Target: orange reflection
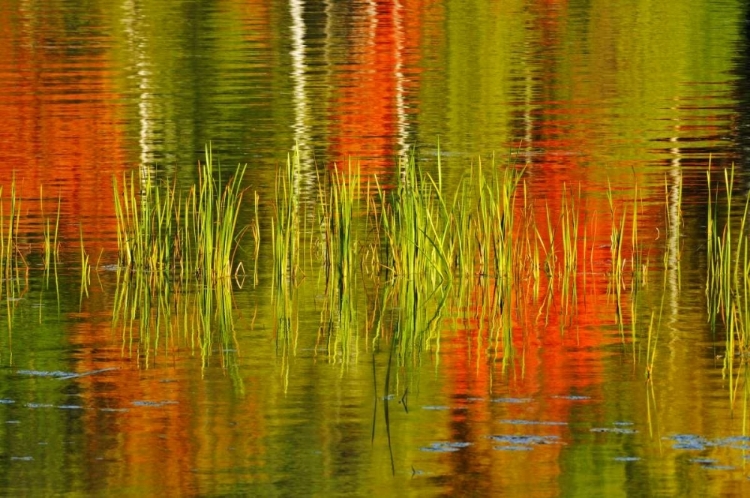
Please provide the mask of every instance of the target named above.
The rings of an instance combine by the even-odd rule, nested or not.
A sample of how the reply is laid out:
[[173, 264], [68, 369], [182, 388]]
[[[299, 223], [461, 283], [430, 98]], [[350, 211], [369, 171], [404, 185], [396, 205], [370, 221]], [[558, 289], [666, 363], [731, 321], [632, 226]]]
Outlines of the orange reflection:
[[[40, 185], [44, 188], [44, 215], [53, 218], [57, 210], [57, 198], [61, 196], [61, 220], [60, 233], [64, 249], [78, 250], [79, 224], [83, 227], [84, 238], [96, 242], [87, 247], [89, 253], [96, 255], [103, 249], [114, 254], [115, 219], [111, 176], [120, 174], [127, 169], [122, 143], [123, 137], [116, 106], [111, 105], [120, 98], [115, 91], [106, 51], [97, 49], [93, 40], [90, 50], [75, 50], [68, 46], [81, 33], [70, 33], [59, 16], [47, 15], [41, 10], [27, 10], [22, 3], [15, 16], [2, 16], [0, 28], [9, 50], [0, 51], [0, 67], [3, 73], [3, 118], [0, 122], [0, 140], [3, 144], [6, 166], [0, 170], [0, 185], [4, 185], [3, 196], [7, 201], [10, 195], [10, 186], [15, 178], [18, 196], [23, 199], [22, 231], [29, 230], [30, 219], [40, 210]], [[107, 33], [88, 33], [103, 43]]]
[[406, 97], [410, 90], [418, 85], [418, 73], [405, 74], [406, 68], [416, 68], [421, 38], [420, 16], [424, 10], [424, 0], [407, 1], [403, 3], [379, 0], [373, 2], [356, 4], [357, 10], [345, 22], [353, 22], [349, 41], [348, 60], [336, 68], [336, 87], [338, 92], [331, 105], [331, 140], [329, 155], [340, 168], [350, 160], [360, 160], [363, 171], [376, 172], [392, 170], [395, 157], [411, 144], [406, 143], [407, 110]]
[[[590, 131], [593, 111], [584, 107], [575, 116], [559, 115], [556, 91], [559, 70], [554, 54], [555, 46], [563, 37], [557, 32], [566, 13], [566, 2], [541, 1], [532, 6], [536, 20], [534, 31], [545, 51], [538, 85], [540, 102], [534, 103], [532, 136], [528, 136], [531, 153], [525, 179], [532, 205], [529, 209], [531, 220], [516, 219], [516, 242], [527, 236], [532, 244], [537, 233], [524, 234], [525, 222], [537, 228], [559, 271], [563, 264], [562, 214], [574, 204], [578, 207], [580, 228], [575, 246], [578, 256], [578, 269], [567, 283], [556, 273], [551, 283], [542, 270], [539, 297], [533, 298], [533, 283], [523, 278], [514, 281], [513, 296], [505, 301], [512, 316], [512, 349], [502, 342], [503, 325], [492, 305], [495, 288], [477, 283], [470, 303], [439, 360], [450, 381], [442, 387], [446, 398], [469, 409], [451, 411], [451, 441], [481, 441], [494, 431], [558, 437], [559, 444], [550, 444], [543, 449], [518, 453], [519, 458], [499, 458], [479, 451], [459, 452], [446, 456], [454, 470], [456, 491], [475, 488], [478, 482], [460, 482], [477, 472], [492, 474], [494, 480], [477, 494], [506, 494], [518, 481], [539, 483], [540, 496], [558, 494], [566, 442], [570, 439], [569, 421], [583, 405], [593, 420], [599, 418], [606, 380], [605, 361], [606, 347], [619, 340], [618, 322], [623, 322], [629, 334], [630, 320], [629, 297], [624, 297], [619, 304], [611, 286], [612, 255], [610, 239], [614, 223], [606, 193], [606, 178], [591, 178], [589, 166], [593, 161], [586, 151], [593, 150], [598, 136]], [[624, 186], [621, 178], [613, 178], [616, 227], [625, 215], [623, 252], [627, 289], [631, 289], [633, 265], [632, 233], [634, 209], [638, 210], [638, 241], [644, 245], [643, 253], [653, 264], [661, 260], [659, 230], [664, 233], [664, 196], [658, 187], [638, 192], [643, 202], [635, 206], [633, 193], [637, 180], [628, 170]], [[522, 420], [532, 423], [521, 427], [510, 424], [498, 428], [498, 420]], [[472, 398], [487, 400], [488, 396], [509, 401], [471, 403]], [[519, 191], [516, 206], [523, 204], [523, 193]], [[505, 371], [501, 362], [512, 355]], [[524, 130], [519, 128], [515, 136], [524, 136]], [[550, 223], [553, 233], [551, 240], [547, 230]], [[540, 247], [542, 264], [546, 255]]]

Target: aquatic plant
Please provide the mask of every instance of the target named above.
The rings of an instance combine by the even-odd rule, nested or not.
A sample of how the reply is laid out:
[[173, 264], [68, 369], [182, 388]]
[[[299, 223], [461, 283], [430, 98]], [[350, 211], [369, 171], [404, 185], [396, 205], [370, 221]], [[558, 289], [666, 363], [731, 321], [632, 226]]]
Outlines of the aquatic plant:
[[44, 201], [43, 186], [40, 185], [40, 211], [42, 215], [43, 225], [43, 238], [44, 268], [46, 272], [49, 272], [52, 262], [56, 264], [59, 259], [59, 251], [58, 238], [60, 218], [61, 202], [61, 195], [58, 195], [57, 211], [53, 234], [51, 227], [51, 220], [44, 215]]
[[[720, 323], [724, 325], [725, 349], [723, 356], [723, 371], [729, 385], [730, 399], [733, 405], [739, 392], [740, 377], [747, 368], [746, 360], [750, 345], [750, 257], [748, 253], [749, 240], [746, 234], [747, 217], [750, 206], [750, 195], [745, 195], [744, 206], [738, 218], [733, 213], [734, 208], [735, 168], [723, 170], [723, 182], [712, 183], [711, 170], [707, 172], [708, 187], [707, 252], [706, 292], [709, 323], [714, 331]], [[723, 204], [721, 200], [721, 187], [723, 187]]]
[[[214, 164], [210, 146], [206, 146], [206, 158], [199, 169], [199, 180], [197, 198], [190, 203], [198, 209], [193, 211], [196, 233], [195, 247], [196, 253], [196, 269], [208, 281], [231, 276], [235, 271], [233, 261], [238, 242], [247, 228], [245, 227], [238, 231], [237, 226], [238, 217], [244, 194], [241, 184], [247, 165], [239, 165], [221, 191], [219, 185], [222, 178], [214, 179]], [[191, 194], [195, 196], [195, 190], [191, 189]]]
[[158, 184], [148, 175], [136, 179], [134, 174], [124, 178], [121, 192], [116, 178], [113, 179], [119, 258], [119, 264], [133, 271], [165, 271], [176, 273], [179, 266], [179, 276], [195, 275], [210, 285], [217, 279], [230, 277], [236, 270], [234, 266], [234, 255], [245, 228], [238, 229], [237, 222], [244, 191], [240, 186], [246, 167], [239, 165], [221, 190], [221, 176], [215, 178], [214, 163], [211, 148], [207, 145], [205, 151], [205, 161], [199, 163], [197, 185], [192, 185], [184, 197], [175, 184]]
[[81, 274], [80, 297], [80, 302], [82, 303], [84, 293], [88, 298], [88, 287], [90, 283], [90, 258], [84, 247], [83, 230], [82, 226], [79, 224], [80, 246], [80, 270]]
[[258, 285], [258, 262], [260, 251], [261, 236], [260, 235], [259, 208], [259, 196], [257, 192], [254, 192], [254, 223], [252, 226], [252, 233], [254, 244], [254, 256], [253, 279], [253, 285], [254, 287]]
[[[421, 362], [425, 351], [439, 352], [446, 322], [456, 331], [471, 330], [473, 357], [498, 364], [499, 370], [524, 372], [529, 332], [557, 320], [561, 336], [575, 324], [581, 282], [601, 282], [609, 286], [623, 343], [631, 341], [634, 364], [645, 347], [645, 373], [650, 380], [657, 369], [665, 286], [658, 310], [638, 297], [648, 285], [651, 247], [643, 233], [644, 192], [639, 185], [606, 185], [606, 209], [590, 212], [581, 186], [562, 185], [557, 204], [530, 196], [523, 168], [478, 159], [452, 187], [443, 186], [440, 155], [434, 165], [420, 159], [415, 151], [400, 160], [392, 185], [375, 174], [365, 180], [356, 162], [316, 172], [317, 190], [302, 192], [300, 149], [294, 148], [277, 174], [269, 238], [260, 223], [260, 197], [256, 191], [247, 229], [240, 226], [244, 167], [238, 167], [230, 178], [223, 179], [208, 146], [205, 161], [199, 163], [197, 183], [187, 188], [133, 173], [113, 180], [122, 288], [118, 288], [114, 320], [130, 343], [136, 337], [152, 345], [138, 353], [146, 366], [166, 348], [165, 338], [179, 338], [200, 353], [206, 366], [214, 350], [222, 351], [222, 363], [230, 367], [235, 350], [232, 321], [233, 291], [228, 278], [245, 270], [234, 260], [244, 231], [251, 230], [254, 253], [253, 283], [258, 286], [260, 244], [271, 241], [275, 335], [287, 374], [300, 334], [297, 291], [306, 276], [318, 271], [316, 294], [320, 320], [316, 345], [331, 362], [343, 365], [357, 358], [360, 342], [375, 351], [390, 349], [395, 377]], [[724, 367], [733, 401], [740, 395], [745, 354], [750, 349], [750, 258], [746, 234], [749, 199], [737, 197], [733, 170], [726, 170], [717, 184], [709, 173], [706, 295], [712, 328], [725, 332]], [[39, 189], [41, 211], [35, 239], [24, 247], [19, 242], [23, 202], [11, 184], [11, 195], [0, 203], [0, 257], [8, 296], [23, 294], [21, 278], [28, 273], [27, 248], [42, 251], [41, 263], [47, 272], [59, 259], [60, 196], [55, 221], [44, 212], [44, 190]], [[666, 237], [660, 238], [664, 270], [679, 271], [682, 183], [664, 187]], [[71, 264], [81, 271], [81, 301], [88, 295], [92, 263], [79, 225], [80, 257]], [[600, 214], [605, 221], [599, 232]]]
[[296, 179], [301, 168], [299, 147], [296, 147], [292, 153], [288, 154], [285, 169], [277, 172], [275, 187], [275, 215], [271, 221], [272, 226], [271, 237], [273, 250], [274, 272], [274, 285], [279, 285], [283, 279], [295, 279], [299, 271], [300, 222], [300, 218], [298, 210], [298, 197], [295, 191]]

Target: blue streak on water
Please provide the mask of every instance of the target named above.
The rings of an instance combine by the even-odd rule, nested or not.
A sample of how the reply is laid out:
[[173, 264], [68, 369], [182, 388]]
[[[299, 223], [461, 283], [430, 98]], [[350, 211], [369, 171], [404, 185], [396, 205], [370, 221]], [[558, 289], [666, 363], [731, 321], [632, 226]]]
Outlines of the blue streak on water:
[[429, 446], [420, 448], [421, 451], [430, 452], [454, 452], [458, 451], [463, 448], [469, 447], [472, 443], [466, 442], [433, 442]]
[[515, 425], [533, 425], [556, 426], [566, 426], [569, 424], [567, 422], [555, 421], [537, 421], [533, 420], [511, 419], [506, 419], [498, 421], [499, 423]]

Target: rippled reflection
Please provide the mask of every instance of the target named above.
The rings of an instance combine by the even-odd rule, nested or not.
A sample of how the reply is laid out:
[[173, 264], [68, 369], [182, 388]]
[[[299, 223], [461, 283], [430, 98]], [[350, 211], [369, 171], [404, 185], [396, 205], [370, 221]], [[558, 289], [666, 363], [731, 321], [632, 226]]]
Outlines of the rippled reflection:
[[[13, 181], [22, 203], [19, 252], [25, 257], [41, 244], [43, 223], [62, 206], [60, 274], [7, 278], [0, 314], [0, 364], [4, 367], [0, 407], [0, 485], [10, 493], [44, 492], [215, 495], [336, 494], [615, 495], [748, 494], [743, 460], [748, 445], [739, 393], [730, 399], [721, 354], [722, 330], [707, 323], [705, 295], [706, 173], [737, 163], [738, 184], [747, 185], [750, 116], [749, 7], [740, 0], [647, 3], [514, 0], [293, 0], [65, 1], [0, 0], [0, 120], [2, 216], [6, 216]], [[586, 238], [577, 240], [582, 273], [544, 287], [522, 278], [502, 297], [515, 300], [512, 314], [498, 304], [498, 289], [472, 274], [460, 292], [436, 306], [437, 289], [405, 279], [373, 284], [361, 269], [379, 248], [358, 247], [350, 320], [346, 342], [317, 260], [321, 192], [326, 170], [362, 172], [359, 211], [378, 210], [367, 198], [367, 181], [392, 190], [402, 172], [400, 158], [413, 148], [422, 169], [438, 178], [449, 193], [481, 163], [524, 165], [525, 223], [516, 235], [527, 244], [560, 245], [563, 216], [575, 201]], [[141, 279], [118, 287], [112, 178], [131, 175], [182, 186], [196, 184], [196, 165], [209, 141], [225, 172], [247, 162], [246, 200], [259, 193], [261, 239], [270, 239], [276, 180], [294, 149], [299, 153], [299, 172], [291, 188], [307, 269], [274, 289], [270, 251], [261, 252], [257, 285], [222, 287], [220, 294]], [[610, 233], [622, 218], [624, 230], [646, 247], [639, 262], [626, 262], [642, 276], [632, 293], [617, 293]], [[660, 317], [657, 361], [652, 382], [644, 381], [643, 339], [652, 315]], [[82, 242], [95, 267], [84, 297], [75, 267]], [[391, 350], [398, 332], [429, 329], [428, 338]], [[239, 222], [252, 223], [256, 212], [247, 206]], [[749, 380], [743, 369], [731, 379], [735, 387]], [[503, 343], [502, 328], [512, 327], [515, 335]]]

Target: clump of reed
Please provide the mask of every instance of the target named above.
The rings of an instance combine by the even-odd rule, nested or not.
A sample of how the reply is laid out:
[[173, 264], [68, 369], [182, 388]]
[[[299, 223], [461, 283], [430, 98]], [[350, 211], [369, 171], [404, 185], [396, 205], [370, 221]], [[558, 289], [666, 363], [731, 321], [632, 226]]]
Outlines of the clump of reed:
[[44, 264], [44, 270], [48, 274], [53, 263], [56, 265], [59, 259], [59, 248], [58, 237], [60, 220], [61, 202], [61, 196], [58, 194], [57, 210], [54, 228], [54, 232], [52, 231], [50, 218], [46, 217], [44, 213], [44, 200], [43, 186], [40, 186], [40, 211], [42, 215], [43, 225], [43, 242]]
[[746, 195], [741, 214], [734, 216], [734, 183], [735, 171], [733, 167], [723, 172], [723, 203], [720, 187], [722, 183], [713, 184], [710, 169], [707, 175], [709, 189], [707, 231], [707, 267], [706, 290], [709, 320], [714, 328], [720, 319], [725, 328], [725, 342], [724, 371], [730, 382], [730, 397], [734, 400], [738, 383], [734, 381], [735, 359], [740, 358], [740, 365], [744, 364], [745, 358], [750, 352], [750, 256], [748, 252], [749, 241], [746, 232], [747, 217], [750, 206], [750, 195]]
[[376, 181], [377, 196], [381, 210], [377, 219], [377, 233], [382, 236], [383, 254], [380, 261], [388, 284], [382, 287], [378, 303], [380, 310], [375, 312], [372, 322], [372, 340], [377, 342], [381, 339], [387, 309], [398, 310], [390, 318], [394, 344], [398, 345], [396, 357], [402, 365], [408, 357], [415, 361], [418, 353], [437, 343], [442, 315], [447, 305], [453, 283], [452, 264], [457, 246], [452, 231], [452, 216], [442, 192], [442, 166], [438, 159], [436, 179], [420, 167], [415, 153], [400, 162], [398, 181], [394, 189], [387, 191]]
[[322, 312], [321, 326], [334, 333], [330, 335], [334, 339], [329, 342], [330, 358], [336, 358], [340, 353], [343, 364], [347, 362], [352, 350], [351, 344], [358, 334], [356, 323], [356, 258], [360, 248], [356, 227], [357, 213], [359, 206], [358, 194], [361, 176], [357, 166], [350, 161], [344, 171], [332, 170], [329, 174], [327, 199], [321, 183], [319, 191], [318, 222], [321, 229], [322, 245], [322, 263], [325, 270], [325, 292], [326, 298]]
[[175, 266], [175, 259], [180, 257], [175, 251], [174, 213], [175, 188], [168, 186], [164, 188], [154, 182], [150, 176], [136, 179], [135, 174], [131, 173], [129, 180], [123, 176], [123, 186], [121, 192], [116, 178], [113, 178], [115, 209], [117, 220], [117, 235], [120, 265], [132, 270], [155, 271], [173, 270]]
[[[194, 220], [192, 224], [195, 244], [195, 257], [187, 260], [196, 262], [195, 270], [209, 280], [231, 276], [235, 271], [233, 261], [238, 242], [247, 228], [237, 231], [237, 223], [244, 192], [241, 185], [247, 165], [239, 165], [222, 189], [220, 191], [221, 175], [218, 180], [214, 179], [213, 160], [210, 147], [206, 147], [206, 159], [199, 170], [199, 182], [196, 195], [194, 186], [185, 202], [193, 208], [190, 213], [186, 212], [187, 219], [191, 213]], [[186, 228], [188, 223], [186, 218]]]
[[0, 263], [4, 269], [5, 280], [18, 279], [21, 275], [21, 271], [27, 272], [29, 266], [19, 247], [18, 236], [22, 210], [22, 199], [17, 195], [15, 175], [10, 187], [9, 209], [6, 214], [5, 211], [2, 187], [0, 185], [0, 218], [6, 223], [0, 223]]
[[232, 276], [237, 270], [233, 264], [238, 242], [246, 229], [238, 229], [237, 223], [244, 192], [241, 186], [246, 167], [239, 165], [223, 187], [220, 171], [216, 175], [211, 148], [206, 146], [205, 161], [199, 163], [197, 185], [192, 185], [185, 193], [174, 184], [156, 182], [149, 176], [136, 178], [134, 174], [123, 178], [121, 190], [116, 177], [113, 181], [117, 222], [117, 236], [120, 265], [132, 271], [167, 271], [182, 278], [193, 275], [208, 283]]
[[298, 196], [295, 191], [296, 181], [301, 167], [299, 149], [295, 148], [292, 154], [288, 154], [285, 169], [277, 173], [275, 188], [275, 212], [271, 222], [271, 242], [273, 250], [274, 272], [274, 285], [279, 285], [285, 279], [294, 280], [298, 274], [300, 267], [300, 218]]
[[[238, 389], [242, 390], [242, 382], [237, 371], [237, 348], [234, 333], [232, 284], [230, 278], [242, 270], [242, 263], [235, 264], [234, 258], [241, 238], [246, 229], [237, 227], [244, 192], [241, 186], [246, 167], [240, 165], [224, 183], [220, 170], [216, 171], [211, 147], [205, 148], [205, 160], [198, 165], [198, 182], [186, 189], [179, 189], [175, 183], [158, 182], [149, 177], [124, 176], [121, 189], [117, 179], [113, 179], [119, 261], [117, 290], [113, 315], [113, 326], [122, 328], [123, 350], [136, 357], [139, 363], [146, 367], [151, 365], [161, 350], [166, 354], [178, 347], [199, 350], [203, 367], [208, 366], [217, 341], [223, 366], [229, 369]], [[254, 280], [257, 284], [257, 256], [260, 233], [257, 213], [253, 235], [256, 245], [256, 267]], [[87, 271], [88, 261], [81, 238], [83, 274]], [[255, 206], [257, 211], [258, 201], [256, 193]]]
[[518, 251], [523, 245], [515, 243], [516, 194], [524, 171], [511, 166], [498, 167], [493, 160], [488, 166], [480, 161], [458, 182], [453, 193], [446, 193], [442, 184], [442, 166], [438, 155], [435, 178], [423, 169], [413, 153], [402, 161], [397, 186], [388, 192], [376, 182], [380, 211], [376, 221], [384, 252], [381, 264], [388, 284], [383, 287], [370, 323], [374, 344], [382, 337], [387, 309], [398, 310], [389, 317], [394, 341], [398, 344], [396, 357], [401, 364], [426, 349], [439, 348], [441, 324], [449, 301], [455, 298], [454, 289], [461, 296], [470, 282], [480, 281], [482, 315], [492, 339], [488, 344], [506, 367], [513, 358], [511, 303], [515, 277], [522, 263]]
[[[261, 241], [271, 240], [279, 349], [294, 354], [299, 330], [296, 289], [305, 275], [306, 233], [319, 252], [324, 301], [321, 311], [321, 337], [326, 336], [330, 358], [349, 358], [364, 322], [373, 349], [390, 337], [394, 359], [401, 365], [418, 360], [422, 350], [439, 351], [442, 323], [452, 303], [466, 313], [466, 319], [478, 324], [477, 347], [506, 366], [515, 358], [514, 322], [522, 305], [550, 313], [555, 293], [563, 293], [558, 312], [567, 317], [576, 313], [578, 275], [586, 274], [587, 245], [591, 246], [592, 273], [594, 240], [587, 240], [586, 210], [580, 187], [563, 185], [560, 206], [536, 205], [528, 194], [524, 168], [480, 160], [452, 187], [444, 186], [440, 154], [435, 165], [424, 164], [414, 152], [399, 162], [395, 185], [385, 187], [377, 175], [365, 182], [356, 162], [318, 176], [315, 217], [309, 217], [300, 194], [302, 167], [299, 150], [293, 150], [277, 177], [270, 238], [262, 237], [258, 216], [259, 196], [254, 194], [255, 215], [250, 227], [255, 249], [254, 285], [258, 284], [258, 261]], [[198, 182], [189, 188], [132, 174], [113, 181], [122, 284], [117, 295], [116, 321], [130, 345], [133, 336], [150, 339], [152, 346], [139, 355], [147, 363], [174, 338], [177, 320], [186, 332], [180, 337], [199, 348], [205, 363], [217, 344], [222, 352], [234, 351], [230, 277], [242, 268], [233, 259], [245, 229], [239, 226], [244, 167], [238, 167], [225, 183], [208, 147], [205, 160], [199, 164]], [[745, 230], [747, 203], [741, 219], [734, 216], [733, 173], [725, 173], [726, 209], [711, 186], [708, 237], [709, 271], [707, 289], [712, 315], [727, 322], [727, 351], [746, 350], [750, 317], [747, 304], [750, 268]], [[619, 301], [627, 299], [628, 261], [631, 265], [631, 317], [635, 343], [637, 309], [634, 292], [647, 281], [648, 259], [640, 232], [641, 193], [638, 186], [622, 201], [610, 185], [607, 191], [609, 230], [608, 280], [617, 298], [617, 321], [626, 320]], [[10, 198], [1, 204], [0, 261], [4, 275], [17, 277], [28, 268], [18, 242], [21, 202], [12, 186]], [[57, 259], [60, 199], [55, 224], [42, 213], [44, 265], [47, 270]], [[659, 326], [652, 312], [648, 327], [646, 364], [649, 376], [654, 367]], [[181, 293], [174, 288], [197, 280], [196, 303], [187, 311], [174, 302]], [[86, 296], [91, 265], [80, 231], [81, 291]], [[367, 321], [356, 305], [366, 281], [369, 304]], [[671, 225], [669, 241], [679, 237], [679, 225]], [[538, 297], [546, 285], [545, 299]], [[212, 336], [211, 330], [226, 331]]]
[[429, 278], [433, 283], [437, 280], [446, 281], [450, 279], [450, 265], [448, 255], [449, 214], [439, 188], [430, 175], [422, 172], [416, 160], [416, 156], [412, 154], [401, 162], [399, 180], [395, 189], [387, 192], [378, 183], [377, 190], [383, 212], [380, 217], [381, 231], [384, 237], [385, 258], [382, 263], [390, 276], [412, 279], [419, 278]]

